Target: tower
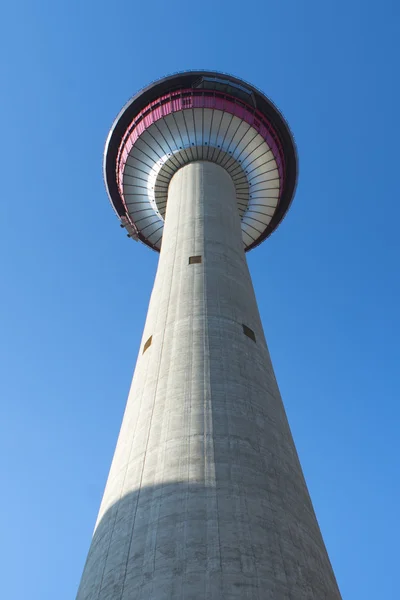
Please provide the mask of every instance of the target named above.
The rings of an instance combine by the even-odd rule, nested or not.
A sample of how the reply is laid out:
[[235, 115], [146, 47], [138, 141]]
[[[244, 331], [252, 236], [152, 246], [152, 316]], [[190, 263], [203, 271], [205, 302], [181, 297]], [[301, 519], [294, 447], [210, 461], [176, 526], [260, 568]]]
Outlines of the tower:
[[77, 600], [182, 600], [247, 598], [253, 600], [337, 600], [341, 598], [302, 474], [271, 363], [244, 253], [259, 245], [276, 229], [288, 210], [295, 190], [297, 173], [296, 150], [288, 126], [273, 104], [259, 91], [241, 80], [219, 73], [190, 71], [159, 80], [136, 95], [117, 116], [105, 145], [104, 170], [107, 191], [117, 215], [130, 237], [161, 253], [128, 402], [78, 594]]

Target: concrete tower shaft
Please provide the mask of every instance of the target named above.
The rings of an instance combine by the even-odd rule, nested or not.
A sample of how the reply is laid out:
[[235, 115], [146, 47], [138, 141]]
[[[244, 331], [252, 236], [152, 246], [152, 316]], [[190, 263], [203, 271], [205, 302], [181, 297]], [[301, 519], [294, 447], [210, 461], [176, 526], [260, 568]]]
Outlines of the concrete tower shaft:
[[82, 579], [76, 600], [165, 600], [169, 599], [340, 600], [340, 596], [301, 470], [269, 356], [245, 255], [234, 181], [223, 167], [200, 159], [180, 167], [170, 181], [161, 252], [138, 359], [121, 430]]

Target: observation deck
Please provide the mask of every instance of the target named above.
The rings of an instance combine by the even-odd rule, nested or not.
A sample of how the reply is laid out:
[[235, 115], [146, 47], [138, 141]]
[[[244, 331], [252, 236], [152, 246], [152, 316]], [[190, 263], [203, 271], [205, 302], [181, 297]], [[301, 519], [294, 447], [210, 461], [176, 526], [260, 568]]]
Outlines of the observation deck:
[[287, 123], [271, 101], [257, 89], [239, 79], [221, 73], [204, 71], [189, 71], [164, 78], [143, 89], [128, 102], [117, 117], [107, 139], [104, 156], [104, 177], [109, 197], [122, 225], [133, 239], [139, 240], [156, 251], [160, 251], [168, 197], [168, 186], [174, 174], [183, 166], [194, 161], [210, 161], [220, 165], [229, 173], [235, 186], [238, 209], [241, 219], [242, 236], [245, 251], [251, 250], [262, 242], [276, 229], [288, 210], [295, 192], [297, 177], [297, 157], [295, 145]]

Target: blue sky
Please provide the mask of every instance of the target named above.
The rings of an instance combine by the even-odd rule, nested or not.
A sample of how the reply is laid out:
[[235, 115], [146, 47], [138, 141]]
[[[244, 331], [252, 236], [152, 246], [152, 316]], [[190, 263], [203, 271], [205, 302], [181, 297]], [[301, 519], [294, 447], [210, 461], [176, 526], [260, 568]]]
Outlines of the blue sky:
[[400, 90], [398, 81], [400, 9], [396, 1], [302, 0], [238, 2], [226, 1], [135, 3], [131, 2], [24, 0], [3, 5], [0, 42], [1, 129], [0, 162], [2, 171], [0, 317], [0, 454], [3, 490], [0, 496], [2, 594], [9, 600], [69, 600], [75, 596], [115, 444], [133, 370], [157, 262], [156, 254], [125, 238], [109, 205], [102, 181], [102, 150], [111, 122], [127, 99], [150, 81], [169, 73], [194, 67], [228, 71], [260, 87], [280, 107], [292, 127], [299, 149], [300, 175], [297, 197], [281, 228], [248, 258], [276, 373], [321, 528], [345, 600], [394, 600], [398, 599], [399, 481], [399, 342], [400, 328], [398, 147]]

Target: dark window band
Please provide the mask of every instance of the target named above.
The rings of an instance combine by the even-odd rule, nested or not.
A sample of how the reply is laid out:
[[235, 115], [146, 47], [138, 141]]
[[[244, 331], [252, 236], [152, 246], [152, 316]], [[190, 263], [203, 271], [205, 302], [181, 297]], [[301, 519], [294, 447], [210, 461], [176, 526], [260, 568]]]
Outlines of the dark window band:
[[256, 342], [256, 337], [254, 331], [250, 328], [244, 324], [242, 324], [244, 334], [255, 342]]
[[152, 336], [150, 336], [144, 345], [143, 349], [143, 353], [149, 348], [152, 342]]
[[195, 264], [202, 263], [202, 256], [193, 256], [189, 257], [189, 264]]

